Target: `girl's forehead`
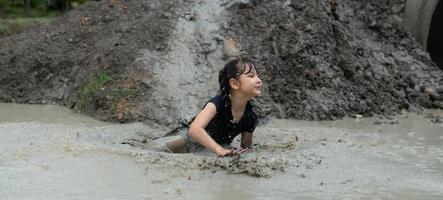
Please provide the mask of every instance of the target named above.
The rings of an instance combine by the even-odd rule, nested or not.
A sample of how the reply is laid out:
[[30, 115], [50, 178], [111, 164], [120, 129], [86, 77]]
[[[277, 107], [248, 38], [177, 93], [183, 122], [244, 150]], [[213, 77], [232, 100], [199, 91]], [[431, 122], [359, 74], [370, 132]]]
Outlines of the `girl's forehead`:
[[256, 72], [256, 68], [255, 65], [248, 63], [242, 63], [241, 67], [241, 71], [243, 71], [242, 75], [243, 74], [246, 74], [252, 72]]

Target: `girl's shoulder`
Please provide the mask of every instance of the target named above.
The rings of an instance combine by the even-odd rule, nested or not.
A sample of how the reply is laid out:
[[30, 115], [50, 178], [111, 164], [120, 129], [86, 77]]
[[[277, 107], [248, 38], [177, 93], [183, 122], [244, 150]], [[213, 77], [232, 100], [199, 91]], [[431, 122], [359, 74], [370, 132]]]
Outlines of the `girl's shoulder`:
[[217, 105], [221, 103], [222, 101], [221, 95], [217, 95], [213, 97], [212, 97], [207, 103], [211, 102]]
[[213, 103], [216, 107], [217, 112], [221, 109], [223, 108], [223, 100], [221, 96], [222, 95], [217, 95], [211, 98], [211, 99], [207, 101], [205, 105], [209, 103]]

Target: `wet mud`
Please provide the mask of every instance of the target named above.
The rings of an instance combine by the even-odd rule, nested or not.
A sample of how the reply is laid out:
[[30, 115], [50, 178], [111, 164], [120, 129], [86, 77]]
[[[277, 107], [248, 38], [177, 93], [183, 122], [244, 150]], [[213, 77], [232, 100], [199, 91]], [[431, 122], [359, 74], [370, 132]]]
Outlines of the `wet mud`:
[[[57, 116], [62, 112], [68, 120], [36, 118], [29, 114], [22, 116], [19, 107], [24, 105], [15, 105], [17, 112], [8, 112], [9, 118], [0, 118], [0, 135], [2, 139], [0, 147], [0, 196], [14, 199], [45, 198], [63, 198], [74, 197], [91, 199], [110, 198], [137, 199], [193, 199], [205, 196], [209, 199], [228, 199], [241, 196], [247, 199], [266, 199], [270, 198], [289, 199], [297, 198], [310, 199], [357, 199], [361, 198], [380, 199], [440, 199], [443, 195], [443, 145], [442, 124], [431, 121], [443, 114], [440, 110], [428, 110], [423, 114], [404, 113], [391, 119], [381, 118], [348, 118], [341, 120], [320, 122], [272, 119], [266, 124], [258, 127], [254, 134], [254, 145], [252, 150], [239, 156], [220, 158], [205, 150], [194, 153], [174, 154], [159, 151], [158, 146], [174, 137], [162, 138], [168, 132], [138, 123], [125, 125], [96, 122], [92, 119], [81, 116], [59, 107], [30, 107], [44, 116]], [[397, 120], [395, 124], [387, 123], [375, 124], [374, 121]], [[0, 103], [0, 111], [12, 106]], [[232, 145], [236, 147], [240, 142], [236, 139]]]
[[[0, 102], [65, 105], [67, 109], [46, 105], [0, 104], [0, 196], [9, 199], [60, 199], [74, 197], [81, 199], [194, 199], [205, 195], [210, 199], [370, 199], [441, 199], [443, 195], [443, 151], [442, 120], [443, 72], [431, 61], [427, 52], [412, 38], [403, 25], [404, 0], [346, 1], [216, 1], [131, 1], [104, 0], [92, 1], [44, 26], [33, 27], [22, 33], [0, 39]], [[264, 121], [255, 131], [253, 150], [236, 157], [217, 158], [211, 152], [203, 151], [192, 154], [171, 154], [162, 151], [162, 145], [200, 110], [206, 100], [217, 92], [217, 71], [233, 56], [244, 55], [256, 60], [260, 67], [260, 76], [264, 82], [263, 95], [254, 101], [259, 115]], [[98, 119], [129, 124], [106, 123], [69, 112], [68, 107]], [[290, 119], [328, 120], [344, 118], [336, 121], [299, 121]], [[232, 146], [239, 146], [237, 138]], [[439, 110], [422, 110], [430, 107]]]

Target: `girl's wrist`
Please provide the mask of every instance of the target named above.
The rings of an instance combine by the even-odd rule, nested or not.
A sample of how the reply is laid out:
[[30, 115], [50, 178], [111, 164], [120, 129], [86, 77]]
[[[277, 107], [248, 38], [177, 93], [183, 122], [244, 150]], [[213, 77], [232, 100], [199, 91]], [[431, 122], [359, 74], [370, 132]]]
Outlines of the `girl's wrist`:
[[221, 155], [221, 154], [223, 151], [224, 150], [223, 147], [216, 147], [215, 151], [213, 152], [217, 155]]

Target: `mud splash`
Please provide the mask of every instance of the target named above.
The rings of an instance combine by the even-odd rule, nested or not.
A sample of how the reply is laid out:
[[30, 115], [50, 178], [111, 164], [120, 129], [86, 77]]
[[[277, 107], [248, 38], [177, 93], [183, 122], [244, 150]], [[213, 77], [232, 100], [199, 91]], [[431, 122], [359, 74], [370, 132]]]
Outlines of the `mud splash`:
[[[382, 118], [350, 118], [338, 121], [315, 122], [288, 120], [272, 120], [267, 124], [258, 128], [254, 134], [255, 145], [252, 151], [237, 157], [218, 158], [206, 150], [193, 154], [172, 154], [156, 151], [156, 147], [164, 138], [156, 139], [167, 133], [160, 129], [155, 129], [139, 123], [123, 125], [103, 123], [69, 112], [64, 108], [49, 106], [35, 106], [0, 104], [0, 196], [13, 199], [51, 199], [71, 197], [87, 199], [119, 198], [128, 199], [193, 199], [205, 196], [210, 199], [231, 199], [238, 196], [247, 199], [267, 199], [271, 198], [286, 199], [300, 198], [307, 199], [356, 199], [360, 198], [383, 199], [441, 199], [443, 195], [443, 147], [442, 123], [434, 122], [442, 119], [442, 110], [430, 110], [420, 115], [405, 113], [392, 119]], [[375, 123], [376, 121], [388, 122], [396, 119], [398, 123]], [[26, 109], [28, 113], [19, 114]], [[234, 146], [239, 144], [236, 138]]]

